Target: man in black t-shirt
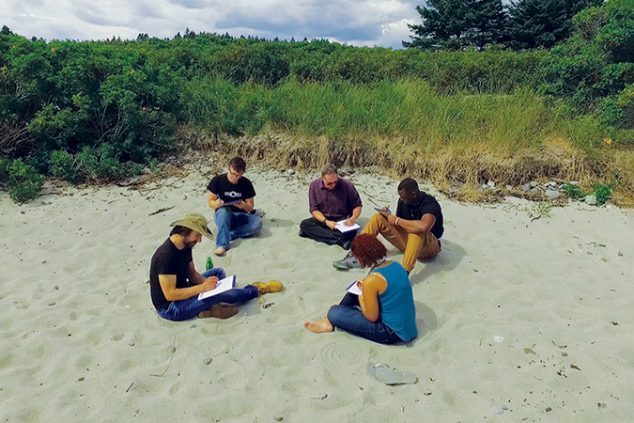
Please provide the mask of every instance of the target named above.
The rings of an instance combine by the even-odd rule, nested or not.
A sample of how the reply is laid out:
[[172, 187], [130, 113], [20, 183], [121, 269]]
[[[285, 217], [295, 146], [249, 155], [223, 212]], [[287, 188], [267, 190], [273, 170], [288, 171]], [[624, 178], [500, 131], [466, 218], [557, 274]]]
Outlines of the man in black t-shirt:
[[168, 239], [158, 248], [151, 259], [150, 272], [150, 291], [152, 302], [159, 316], [166, 319], [176, 321], [186, 320], [198, 316], [227, 318], [239, 312], [236, 307], [222, 305], [219, 303], [242, 304], [256, 297], [260, 293], [281, 291], [281, 284], [274, 286], [264, 283], [248, 285], [244, 288], [235, 288], [201, 300], [197, 299], [199, 293], [214, 289], [219, 279], [223, 279], [227, 276], [222, 268], [213, 268], [201, 274], [196, 271], [192, 257], [192, 248], [205, 237], [212, 239], [212, 235], [207, 226], [207, 220], [203, 215], [192, 213], [172, 223], [173, 228]]
[[207, 187], [209, 195], [208, 200], [209, 207], [215, 210], [214, 218], [217, 226], [216, 249], [214, 253], [219, 256], [223, 256], [230, 245], [230, 241], [239, 238], [244, 238], [256, 235], [261, 231], [262, 221], [254, 212], [254, 199], [256, 192], [250, 180], [243, 176], [246, 170], [246, 163], [241, 157], [234, 157], [229, 163], [228, 172], [212, 178]]
[[[392, 244], [404, 253], [402, 264], [409, 274], [414, 267], [417, 259], [427, 259], [435, 257], [441, 250], [440, 240], [444, 231], [443, 215], [438, 201], [432, 196], [420, 190], [416, 181], [411, 178], [404, 178], [398, 186], [399, 198], [395, 215], [387, 207], [378, 211], [372, 217], [362, 232], [376, 236], [380, 233]], [[344, 259], [334, 262], [333, 266], [340, 270], [361, 267], [352, 255], [348, 254]]]

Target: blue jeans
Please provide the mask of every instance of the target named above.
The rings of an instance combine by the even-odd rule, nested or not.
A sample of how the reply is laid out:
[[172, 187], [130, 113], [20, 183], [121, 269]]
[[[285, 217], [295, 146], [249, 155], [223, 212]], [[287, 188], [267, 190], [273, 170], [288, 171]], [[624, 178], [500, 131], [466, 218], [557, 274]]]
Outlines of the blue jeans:
[[367, 320], [358, 306], [358, 296], [347, 293], [339, 305], [332, 306], [328, 312], [327, 317], [334, 327], [375, 342], [383, 344], [393, 344], [403, 342], [394, 331], [382, 322], [372, 322]]
[[260, 218], [254, 214], [243, 212], [233, 212], [230, 206], [217, 208], [214, 217], [217, 226], [216, 243], [217, 247], [229, 248], [230, 241], [240, 238], [247, 238], [258, 234], [261, 230], [262, 226], [262, 222]]
[[[246, 302], [258, 296], [258, 291], [256, 287], [252, 285], [248, 285], [243, 288], [236, 288], [214, 296], [206, 298], [202, 300], [198, 300], [198, 294], [192, 297], [184, 300], [176, 301], [171, 302], [168, 308], [164, 310], [157, 310], [158, 315], [163, 318], [168, 320], [177, 321], [187, 320], [197, 316], [201, 312], [209, 310], [213, 305], [218, 303], [241, 304]], [[205, 278], [212, 276], [216, 276], [220, 279], [226, 278], [226, 274], [222, 268], [213, 268], [201, 274]]]

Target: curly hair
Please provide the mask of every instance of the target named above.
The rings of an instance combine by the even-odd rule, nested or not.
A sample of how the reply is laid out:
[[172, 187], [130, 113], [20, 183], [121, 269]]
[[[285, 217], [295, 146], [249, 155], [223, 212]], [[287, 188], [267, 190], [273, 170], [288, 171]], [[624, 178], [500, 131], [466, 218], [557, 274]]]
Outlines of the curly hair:
[[359, 234], [353, 241], [351, 245], [351, 252], [359, 261], [361, 265], [366, 266], [374, 265], [379, 263], [384, 259], [387, 254], [387, 251], [385, 247], [375, 236], [368, 234]]

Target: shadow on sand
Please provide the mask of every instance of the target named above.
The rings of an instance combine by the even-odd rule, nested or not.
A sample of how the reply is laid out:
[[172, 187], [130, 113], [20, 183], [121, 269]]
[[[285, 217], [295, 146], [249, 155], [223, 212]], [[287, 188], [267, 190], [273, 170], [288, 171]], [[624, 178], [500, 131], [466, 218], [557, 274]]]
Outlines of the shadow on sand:
[[[466, 251], [459, 245], [444, 239], [442, 241], [442, 249], [439, 255], [433, 259], [423, 261], [419, 260], [410, 277], [410, 281], [414, 284], [420, 283], [435, 273], [451, 271], [459, 264], [466, 255]], [[419, 264], [423, 263], [424, 267]], [[422, 269], [418, 270], [420, 266]]]

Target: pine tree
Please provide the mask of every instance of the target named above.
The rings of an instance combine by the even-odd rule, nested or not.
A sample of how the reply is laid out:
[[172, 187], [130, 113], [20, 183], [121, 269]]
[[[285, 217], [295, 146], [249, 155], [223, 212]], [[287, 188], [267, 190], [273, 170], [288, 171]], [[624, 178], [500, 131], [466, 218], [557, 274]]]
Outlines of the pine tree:
[[427, 49], [458, 49], [464, 46], [465, 41], [464, 37], [469, 27], [471, 20], [471, 12], [464, 0], [427, 0], [428, 7], [417, 6], [416, 9], [421, 16], [423, 22], [419, 25], [407, 25], [415, 35], [410, 37], [412, 41], [402, 43], [404, 47]]
[[520, 0], [511, 4], [509, 9], [511, 20], [509, 27], [510, 45], [516, 49], [548, 48], [569, 36], [572, 29], [572, 16], [585, 8], [602, 4], [604, 0]]
[[474, 46], [481, 49], [490, 44], [503, 42], [508, 17], [501, 0], [429, 0], [426, 7], [417, 6], [417, 10], [423, 21], [421, 25], [408, 25], [416, 36], [411, 36], [412, 42], [403, 42], [403, 47], [412, 47], [424, 49], [459, 49], [468, 46]]
[[489, 45], [503, 42], [507, 31], [508, 15], [503, 5], [501, 0], [472, 0], [467, 2], [471, 12], [471, 21], [466, 36], [468, 45], [476, 46], [480, 50]]

